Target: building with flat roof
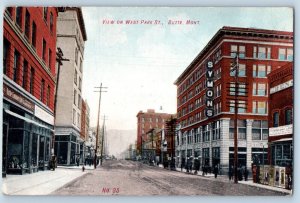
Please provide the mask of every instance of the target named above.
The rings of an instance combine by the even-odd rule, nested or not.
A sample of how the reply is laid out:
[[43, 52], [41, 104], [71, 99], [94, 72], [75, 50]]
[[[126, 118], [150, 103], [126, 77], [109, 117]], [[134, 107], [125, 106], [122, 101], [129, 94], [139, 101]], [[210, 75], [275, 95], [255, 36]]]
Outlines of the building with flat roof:
[[267, 146], [269, 134], [268, 107], [270, 93], [267, 75], [293, 59], [293, 32], [249, 28], [227, 27], [222, 27], [178, 78], [175, 82], [177, 89], [177, 116], [179, 127], [176, 137], [176, 150], [177, 164], [185, 163], [188, 157], [200, 159], [200, 165], [211, 167], [218, 166], [220, 172], [226, 174], [230, 165], [234, 164], [234, 132], [235, 98], [235, 72], [231, 69], [235, 63], [238, 68], [238, 75], [237, 79], [239, 92], [237, 96], [238, 106], [237, 121], [238, 131], [238, 166], [250, 168], [254, 156], [259, 155], [261, 161], [267, 163]]

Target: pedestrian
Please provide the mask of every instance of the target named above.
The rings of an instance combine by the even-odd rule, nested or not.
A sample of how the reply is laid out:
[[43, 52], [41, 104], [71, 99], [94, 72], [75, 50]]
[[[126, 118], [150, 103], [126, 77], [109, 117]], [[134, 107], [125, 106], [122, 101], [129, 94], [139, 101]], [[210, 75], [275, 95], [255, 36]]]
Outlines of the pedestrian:
[[79, 168], [79, 160], [80, 160], [78, 155], [76, 158], [77, 167], [78, 166]]
[[214, 170], [213, 170], [215, 178], [217, 178], [218, 172], [218, 167], [219, 166], [215, 165]]
[[232, 164], [229, 168], [229, 173], [228, 171], [229, 175], [229, 181], [233, 180], [232, 179], [233, 173], [233, 169]]
[[245, 168], [244, 173], [244, 178], [246, 182], [248, 179], [248, 170], [249, 169]]
[[82, 172], [86, 171], [85, 170], [84, 164], [82, 167]]

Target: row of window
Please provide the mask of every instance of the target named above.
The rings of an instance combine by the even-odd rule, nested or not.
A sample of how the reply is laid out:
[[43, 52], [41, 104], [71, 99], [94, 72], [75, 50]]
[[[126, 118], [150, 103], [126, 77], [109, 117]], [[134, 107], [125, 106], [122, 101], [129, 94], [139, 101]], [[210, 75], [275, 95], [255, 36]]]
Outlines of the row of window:
[[[31, 43], [32, 47], [36, 50], [37, 42], [37, 28], [36, 24], [33, 20], [31, 21], [30, 13], [29, 12], [27, 8], [21, 7], [16, 7], [15, 12], [16, 10], [16, 17], [15, 21], [17, 26], [20, 30], [22, 32], [23, 32], [22, 27], [23, 18], [25, 18], [24, 23], [25, 21], [25, 31], [24, 33], [28, 43]], [[52, 65], [53, 53], [51, 49], [47, 49], [47, 43], [45, 39], [43, 37], [42, 44], [42, 55], [41, 57], [46, 65], [50, 68]], [[53, 16], [52, 12], [49, 13], [47, 8], [48, 7], [44, 7], [44, 13], [43, 11], [44, 17], [44, 19], [47, 25], [48, 21], [48, 12], [49, 14], [50, 22], [50, 28], [51, 34], [53, 31]], [[14, 20], [12, 16], [13, 8], [11, 7], [7, 7], [9, 8], [6, 8], [7, 13], [10, 15], [12, 20]]]
[[[178, 96], [182, 93], [187, 89], [195, 82], [197, 81], [206, 70], [205, 64], [195, 70], [195, 71], [185, 83], [181, 85], [178, 89]], [[271, 51], [272, 51], [271, 47], [259, 46], [253, 46], [253, 55], [252, 55], [254, 59], [271, 59]], [[230, 57], [234, 57], [238, 54], [239, 58], [243, 59], [246, 55], [246, 50], [245, 45], [231, 45], [230, 48]], [[281, 60], [293, 61], [293, 48], [278, 48], [278, 59]], [[216, 64], [221, 58], [221, 50], [217, 50], [215, 54], [212, 55], [212, 58], [215, 63]], [[246, 74], [246, 69], [245, 64], [240, 64], [239, 76], [245, 76]], [[267, 74], [263, 73], [261, 72], [263, 71], [258, 70], [256, 75], [253, 74], [254, 77], [266, 77]], [[232, 75], [236, 74], [233, 72], [231, 72], [231, 76]], [[272, 70], [268, 71], [268, 73]]]
[[162, 123], [160, 122], [164, 123], [165, 121], [165, 119], [159, 118], [147, 118], [144, 117], [140, 118], [142, 123], [147, 122], [151, 122]]
[[[51, 89], [49, 83], [48, 85], [46, 84], [44, 79], [42, 77], [41, 81], [37, 81], [36, 77], [35, 68], [31, 65], [29, 63], [27, 59], [25, 57], [22, 62], [21, 60], [21, 56], [20, 52], [16, 49], [14, 49], [13, 55], [13, 59], [11, 59], [10, 52], [12, 48], [12, 47], [8, 40], [4, 39], [3, 64], [3, 74], [7, 75], [9, 77], [15, 82], [21, 86], [27, 91], [31, 94], [35, 96], [34, 93], [34, 87], [40, 86], [39, 87], [40, 91], [39, 93], [39, 97], [38, 99], [40, 100], [48, 106], [50, 105], [50, 99]], [[11, 67], [10, 68], [10, 63], [13, 66]], [[13, 63], [10, 62], [13, 60]]]
[[[284, 118], [282, 115], [284, 122], [284, 124], [287, 125], [292, 124], [293, 120], [293, 110], [290, 108], [288, 108], [284, 110]], [[272, 117], [273, 115], [273, 127], [277, 127], [280, 126], [279, 119], [280, 114], [279, 111], [274, 111]]]

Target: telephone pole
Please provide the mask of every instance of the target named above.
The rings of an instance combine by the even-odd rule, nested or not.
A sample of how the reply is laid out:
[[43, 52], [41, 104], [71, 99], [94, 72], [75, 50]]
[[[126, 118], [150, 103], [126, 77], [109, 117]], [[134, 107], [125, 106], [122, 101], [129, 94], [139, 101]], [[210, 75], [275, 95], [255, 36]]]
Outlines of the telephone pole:
[[97, 155], [98, 147], [99, 127], [100, 113], [101, 97], [101, 93], [104, 92], [108, 92], [106, 91], [102, 90], [107, 88], [108, 87], [103, 87], [102, 84], [101, 82], [100, 87], [94, 87], [100, 90], [98, 90], [93, 92], [99, 92], [99, 97], [98, 110], [97, 123], [96, 138], [95, 156], [94, 157], [94, 168], [96, 168], [97, 164]]
[[[57, 100], [58, 86], [59, 82], [60, 68], [63, 64], [64, 61], [70, 61], [69, 59], [65, 58], [63, 58], [64, 55], [60, 47], [57, 47], [56, 58], [56, 62], [57, 60], [58, 65], [56, 80], [55, 92], [54, 99], [54, 119], [56, 119], [57, 105]], [[52, 147], [51, 153], [55, 154], [54, 153], [54, 147], [55, 139], [55, 135], [53, 132]]]
[[100, 161], [101, 159], [100, 164], [102, 167], [103, 157], [103, 151], [104, 139], [105, 125], [105, 120], [107, 120], [105, 116], [104, 114], [103, 122], [102, 135], [101, 153]]

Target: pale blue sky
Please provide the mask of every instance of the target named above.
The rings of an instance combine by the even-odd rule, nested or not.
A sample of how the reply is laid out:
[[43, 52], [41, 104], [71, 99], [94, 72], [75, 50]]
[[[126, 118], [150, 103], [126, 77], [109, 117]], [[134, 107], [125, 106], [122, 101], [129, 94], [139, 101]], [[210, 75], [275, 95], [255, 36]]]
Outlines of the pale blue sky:
[[[95, 126], [96, 122], [98, 94], [93, 92], [95, 86], [99, 86], [101, 81], [108, 89], [108, 93], [103, 93], [101, 107], [101, 115], [106, 114], [109, 119], [107, 123], [108, 129], [136, 129], [136, 115], [139, 110], [144, 110], [151, 108], [158, 110], [161, 105], [165, 113], [176, 113], [176, 86], [172, 84], [218, 30], [223, 26], [253, 27], [257, 28], [293, 31], [293, 10], [289, 8], [271, 8], [253, 7], [247, 8], [229, 7], [225, 8], [219, 7], [112, 7], [83, 7], [83, 13], [88, 39], [85, 45], [83, 83], [83, 95], [88, 101], [91, 111], [91, 125]], [[160, 20], [162, 24], [158, 25], [149, 25], [103, 24], [103, 19], [114, 20]], [[184, 21], [188, 19], [200, 21], [199, 25], [167, 25], [168, 19]]]

